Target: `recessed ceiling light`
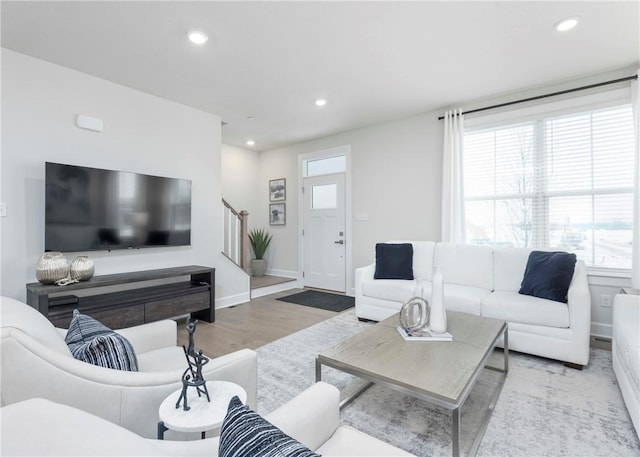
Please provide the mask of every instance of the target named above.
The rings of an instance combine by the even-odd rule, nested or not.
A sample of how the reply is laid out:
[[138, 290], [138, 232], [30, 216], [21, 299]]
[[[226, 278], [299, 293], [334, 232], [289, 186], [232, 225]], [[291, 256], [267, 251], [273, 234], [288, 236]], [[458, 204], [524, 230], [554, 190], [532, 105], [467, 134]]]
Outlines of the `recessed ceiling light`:
[[579, 21], [579, 17], [571, 17], [573, 18], [568, 18], [561, 21], [560, 21], [554, 25], [554, 28], [558, 31], [562, 32], [567, 31], [572, 29], [577, 25]]
[[188, 36], [190, 41], [195, 44], [201, 45], [208, 41], [208, 37], [205, 33], [197, 31], [191, 31]]
[[315, 102], [316, 105], [319, 106], [325, 106], [327, 102], [326, 101], [325, 99], [317, 99]]
[[252, 146], [256, 144], [255, 143], [253, 140], [247, 140], [246, 143], [248, 146]]

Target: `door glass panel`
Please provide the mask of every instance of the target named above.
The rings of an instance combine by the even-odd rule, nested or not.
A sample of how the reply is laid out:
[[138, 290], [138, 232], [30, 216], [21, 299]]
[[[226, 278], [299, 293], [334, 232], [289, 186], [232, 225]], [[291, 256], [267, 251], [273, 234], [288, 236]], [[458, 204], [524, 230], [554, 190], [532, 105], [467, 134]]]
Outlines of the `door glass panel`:
[[314, 160], [310, 160], [306, 162], [306, 177], [328, 174], [344, 172], [346, 167], [346, 163], [345, 156], [334, 156], [336, 157], [331, 157]]
[[328, 184], [326, 185], [312, 186], [312, 195], [311, 197], [312, 209], [332, 209], [337, 207], [337, 184]]

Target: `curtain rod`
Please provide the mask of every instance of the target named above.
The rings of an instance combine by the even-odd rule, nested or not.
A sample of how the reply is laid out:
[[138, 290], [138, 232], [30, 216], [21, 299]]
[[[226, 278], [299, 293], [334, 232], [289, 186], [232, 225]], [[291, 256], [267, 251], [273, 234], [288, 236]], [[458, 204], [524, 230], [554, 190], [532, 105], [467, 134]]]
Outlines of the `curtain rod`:
[[[617, 83], [637, 79], [637, 74], [632, 76], [626, 77], [608, 81], [593, 84], [556, 92], [513, 101], [470, 110], [460, 114], [470, 114], [483, 111], [512, 105], [532, 101], [579, 91]], [[445, 116], [440, 116], [437, 120], [443, 120]]]

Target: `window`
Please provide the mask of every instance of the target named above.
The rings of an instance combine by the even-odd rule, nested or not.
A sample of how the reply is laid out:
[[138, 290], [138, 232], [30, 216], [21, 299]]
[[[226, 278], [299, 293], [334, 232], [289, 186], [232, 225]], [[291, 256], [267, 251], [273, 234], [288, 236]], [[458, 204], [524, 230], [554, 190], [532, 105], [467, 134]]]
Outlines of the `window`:
[[619, 105], [556, 115], [541, 115], [523, 122], [506, 122], [491, 128], [466, 130], [464, 142], [464, 169], [466, 236], [470, 244], [486, 244], [495, 246], [552, 247], [573, 252], [590, 267], [631, 269], [633, 195], [634, 163], [634, 143], [632, 110], [630, 104]]
[[304, 176], [308, 177], [336, 173], [345, 172], [346, 166], [346, 158], [343, 154], [338, 156], [328, 157], [317, 159], [309, 160], [305, 162], [306, 168]]
[[335, 209], [337, 206], [337, 184], [328, 184], [326, 185], [318, 185], [310, 187], [312, 195], [311, 200], [311, 209]]

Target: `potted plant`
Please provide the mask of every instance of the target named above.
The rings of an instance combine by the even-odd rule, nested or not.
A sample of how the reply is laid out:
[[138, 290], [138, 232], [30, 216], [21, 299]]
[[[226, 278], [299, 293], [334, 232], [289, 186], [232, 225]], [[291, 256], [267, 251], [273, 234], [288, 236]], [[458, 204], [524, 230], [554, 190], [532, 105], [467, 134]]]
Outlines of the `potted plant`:
[[266, 268], [266, 261], [264, 256], [272, 238], [265, 229], [253, 229], [249, 232], [248, 236], [255, 258], [251, 260], [251, 268], [253, 276], [259, 277], [260, 276], [264, 276]]

